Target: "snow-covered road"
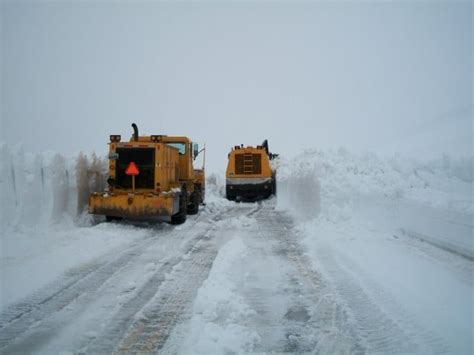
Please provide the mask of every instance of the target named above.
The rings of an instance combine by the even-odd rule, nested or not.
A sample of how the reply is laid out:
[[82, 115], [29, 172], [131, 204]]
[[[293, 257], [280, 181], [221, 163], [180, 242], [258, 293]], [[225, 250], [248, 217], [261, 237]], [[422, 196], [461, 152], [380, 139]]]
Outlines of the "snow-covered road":
[[[342, 239], [324, 225], [308, 230], [300, 227], [288, 213], [275, 208], [275, 199], [261, 203], [243, 204], [220, 203], [216, 208], [211, 204], [182, 226], [154, 225], [103, 224], [91, 228], [110, 229], [119, 234], [136, 232], [137, 236], [121, 246], [67, 270], [53, 282], [4, 309], [0, 317], [0, 353], [61, 352], [86, 353], [175, 353], [190, 354], [242, 352], [383, 353], [468, 353], [472, 348], [470, 317], [459, 313], [468, 309], [472, 290], [472, 260], [406, 236], [387, 236], [375, 230], [361, 238], [354, 238], [345, 230]], [[402, 265], [412, 265], [414, 259], [418, 263], [409, 278]], [[461, 292], [451, 300], [445, 286]], [[385, 257], [378, 268], [369, 264], [381, 255]], [[438, 279], [423, 280], [434, 273], [440, 275]]]
[[[140, 350], [152, 349], [163, 343], [167, 335], [163, 328], [170, 329], [181, 312], [180, 307], [192, 302], [194, 293], [206, 277], [218, 248], [218, 238], [212, 238], [215, 223], [223, 218], [229, 218], [240, 211], [223, 211], [212, 215], [204, 213], [195, 218], [190, 218], [185, 225], [173, 228], [167, 225], [141, 226], [138, 237], [132, 242], [65, 272], [63, 276], [27, 297], [21, 302], [12, 304], [2, 312], [0, 320], [0, 351], [5, 352], [28, 352], [32, 351], [53, 352], [65, 350], [102, 352], [107, 349]], [[106, 226], [115, 231], [117, 235], [137, 232], [137, 227], [110, 224]], [[152, 325], [148, 322], [146, 316], [149, 310], [154, 313]], [[156, 336], [153, 326], [159, 329], [160, 337]], [[101, 225], [94, 228], [105, 228]]]
[[235, 352], [280, 353], [322, 352], [329, 353], [336, 351], [350, 352], [361, 350], [357, 339], [351, 328], [344, 323], [345, 319], [341, 309], [329, 295], [326, 284], [319, 273], [313, 269], [299, 242], [299, 237], [295, 232], [292, 218], [286, 213], [275, 210], [273, 201], [263, 203], [259, 209], [243, 218], [239, 219], [240, 228], [234, 230], [228, 242], [221, 248], [208, 278], [201, 288], [195, 301], [191, 320], [176, 327], [163, 353], [231, 353]]

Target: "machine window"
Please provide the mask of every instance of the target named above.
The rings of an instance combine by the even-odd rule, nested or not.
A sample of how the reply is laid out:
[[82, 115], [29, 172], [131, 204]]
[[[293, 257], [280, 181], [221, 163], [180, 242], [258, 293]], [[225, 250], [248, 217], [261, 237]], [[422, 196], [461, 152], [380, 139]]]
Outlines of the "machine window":
[[179, 155], [185, 155], [186, 151], [186, 143], [176, 142], [172, 143], [167, 143], [167, 145], [171, 146], [178, 149], [179, 151]]

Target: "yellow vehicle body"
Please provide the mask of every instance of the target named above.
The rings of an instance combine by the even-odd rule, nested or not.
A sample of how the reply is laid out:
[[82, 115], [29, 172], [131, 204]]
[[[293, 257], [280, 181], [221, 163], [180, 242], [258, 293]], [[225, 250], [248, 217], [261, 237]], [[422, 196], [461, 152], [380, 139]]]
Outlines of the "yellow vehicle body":
[[[148, 219], [168, 221], [176, 224], [185, 222], [187, 214], [196, 214], [201, 201], [200, 188], [196, 181], [193, 165], [193, 144], [187, 137], [158, 135], [148, 136], [138, 136], [138, 129], [134, 126], [135, 132], [129, 142], [120, 142], [120, 136], [112, 136], [109, 145], [109, 170], [108, 187], [105, 191], [92, 193], [89, 198], [89, 213], [96, 215], [104, 215], [108, 220], [115, 219]], [[135, 176], [127, 175], [126, 171], [131, 161], [139, 168], [139, 174]]]
[[271, 166], [270, 161], [276, 155], [268, 153], [268, 145], [265, 141], [262, 145], [257, 147], [249, 146], [245, 147], [241, 146], [234, 146], [228, 156], [228, 163], [226, 171], [226, 196], [229, 200], [258, 199], [267, 198], [276, 193], [276, 174]]

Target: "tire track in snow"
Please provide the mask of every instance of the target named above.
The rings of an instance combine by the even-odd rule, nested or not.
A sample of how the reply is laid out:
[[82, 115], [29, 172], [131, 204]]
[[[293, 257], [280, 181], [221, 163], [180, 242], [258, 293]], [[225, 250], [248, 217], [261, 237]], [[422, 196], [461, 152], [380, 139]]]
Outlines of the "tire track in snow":
[[105, 262], [95, 261], [82, 267], [76, 268], [68, 272], [67, 276], [37, 292], [20, 303], [9, 308], [2, 314], [0, 330], [0, 350], [33, 327], [38, 327], [40, 323], [53, 314], [60, 311], [83, 294], [92, 291], [96, 289], [115, 273], [117, 272], [136, 256], [140, 254], [140, 250], [145, 249], [153, 242], [149, 237], [123, 252], [118, 257], [111, 261]]
[[142, 312], [143, 316], [135, 322], [123, 341], [119, 346], [118, 353], [122, 354], [135, 353], [148, 353], [157, 351], [161, 349], [167, 340], [172, 330], [177, 323], [190, 308], [199, 288], [208, 275], [218, 251], [215, 243], [201, 242], [190, 252], [189, 259], [183, 261], [175, 267], [169, 279], [165, 281], [161, 289], [155, 293], [153, 298], [147, 303]]
[[[421, 327], [413, 316], [403, 310], [391, 295], [369, 280], [364, 277], [364, 273], [355, 264], [328, 248], [319, 248], [318, 261], [332, 278], [327, 279], [313, 269], [311, 261], [304, 253], [297, 236], [293, 230], [291, 218], [278, 211], [262, 210], [255, 216], [259, 222], [259, 234], [269, 241], [273, 239], [280, 241], [275, 250], [286, 258], [298, 271], [290, 275], [292, 291], [302, 296], [306, 302], [296, 299], [295, 304], [289, 308], [290, 314], [294, 310], [298, 311], [303, 307], [308, 308], [310, 317], [304, 325], [312, 330], [312, 332], [301, 326], [295, 326], [290, 323], [286, 324], [289, 334], [297, 335], [287, 339], [287, 344], [263, 344], [259, 350], [264, 351], [278, 351], [332, 353], [336, 352], [351, 353], [380, 352], [386, 353], [415, 352], [444, 353], [449, 351], [437, 335]], [[266, 317], [265, 302], [258, 300], [254, 304], [258, 313], [262, 314], [261, 324], [265, 324]], [[379, 307], [380, 301], [389, 308], [391, 316]], [[360, 278], [364, 279], [363, 284], [369, 286], [368, 291], [361, 286]], [[253, 291], [257, 298], [258, 292]]]
[[107, 332], [98, 336], [96, 340], [84, 346], [87, 353], [102, 353], [112, 351], [118, 353], [146, 353], [155, 352], [163, 347], [177, 322], [186, 316], [198, 290], [202, 283], [207, 277], [218, 251], [218, 245], [210, 240], [216, 229], [216, 222], [232, 218], [243, 213], [247, 209], [235, 208], [220, 213], [211, 219], [212, 224], [193, 239], [193, 244], [187, 252], [165, 268], [156, 273], [141, 289], [137, 296], [127, 302], [110, 322]]
[[459, 257], [465, 258], [467, 260], [471, 262], [474, 261], [474, 254], [472, 251], [444, 240], [411, 230], [412, 229], [401, 228], [400, 230], [403, 235], [407, 236], [412, 238], [429, 244], [440, 249], [453, 254]]
[[444, 250], [444, 249], [426, 242], [423, 240], [409, 236], [401, 230], [400, 233], [393, 235], [394, 240], [398, 240], [405, 244], [412, 252], [416, 253], [417, 257], [421, 257], [440, 265], [444, 268], [452, 271], [455, 276], [465, 283], [472, 286], [474, 283], [473, 275], [474, 271], [474, 262], [449, 251]]
[[[25, 300], [13, 305], [5, 310], [0, 317], [0, 350], [16, 352], [32, 351], [40, 345], [45, 343], [54, 336], [59, 325], [46, 327], [41, 326], [50, 318], [64, 309], [73, 302], [83, 295], [92, 294], [114, 275], [119, 272], [151, 246], [157, 242], [157, 231], [152, 229], [149, 235], [142, 239], [133, 243], [122, 252], [113, 251], [82, 266], [67, 271], [63, 277], [29, 296]], [[178, 230], [174, 229], [170, 231], [171, 234], [182, 233], [193, 228], [201, 219], [197, 218], [182, 229]], [[166, 231], [158, 230], [159, 234]], [[37, 340], [36, 344], [33, 339]]]
[[[347, 315], [342, 307], [334, 301], [333, 295], [318, 273], [311, 268], [310, 260], [305, 256], [298, 242], [293, 226], [293, 218], [282, 212], [276, 211], [270, 206], [255, 215], [258, 222], [258, 235], [255, 237], [265, 239], [265, 243], [273, 243], [272, 251], [282, 259], [283, 264], [289, 266], [289, 271], [286, 276], [284, 294], [277, 297], [286, 297], [287, 309], [283, 317], [276, 315], [269, 305], [269, 301], [275, 298], [275, 290], [250, 289], [246, 291], [246, 296], [257, 313], [255, 329], [260, 335], [262, 339], [256, 350], [264, 352], [284, 352], [299, 353], [304, 352], [341, 353], [363, 353], [364, 349], [356, 335], [347, 322]], [[279, 333], [278, 340], [272, 335]]]
[[[386, 353], [446, 353], [447, 351], [441, 340], [432, 333], [425, 330], [417, 324], [415, 319], [407, 313], [396, 303], [395, 299], [377, 285], [369, 280], [364, 281], [369, 287], [372, 292], [368, 293], [362, 286], [358, 278], [363, 276], [363, 272], [353, 263], [327, 246], [320, 246], [317, 258], [323, 267], [331, 276], [331, 281], [338, 295], [342, 300], [355, 330], [361, 337], [367, 352]], [[392, 309], [396, 309], [397, 316], [400, 321], [390, 316], [385, 310], [380, 308], [379, 303], [385, 304]], [[376, 297], [376, 302], [369, 293], [373, 293]]]

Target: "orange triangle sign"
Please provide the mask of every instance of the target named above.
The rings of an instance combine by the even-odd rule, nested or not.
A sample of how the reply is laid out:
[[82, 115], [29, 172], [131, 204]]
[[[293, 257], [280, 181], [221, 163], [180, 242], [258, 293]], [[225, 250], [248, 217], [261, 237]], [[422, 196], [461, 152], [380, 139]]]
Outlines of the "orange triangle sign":
[[139, 175], [139, 170], [135, 163], [134, 162], [130, 162], [125, 172], [127, 176], [128, 175]]

